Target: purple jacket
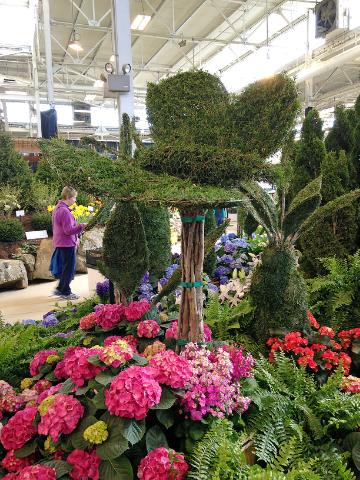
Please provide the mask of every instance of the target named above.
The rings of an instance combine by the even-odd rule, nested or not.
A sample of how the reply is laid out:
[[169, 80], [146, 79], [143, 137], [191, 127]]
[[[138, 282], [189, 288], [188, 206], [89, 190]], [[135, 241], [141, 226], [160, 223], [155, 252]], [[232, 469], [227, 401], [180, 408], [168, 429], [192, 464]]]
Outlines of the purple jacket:
[[84, 228], [84, 224], [78, 225], [70, 209], [65, 202], [60, 200], [57, 204], [52, 214], [53, 236], [53, 243], [54, 247], [71, 247], [76, 246], [77, 240], [77, 235], [81, 233]]

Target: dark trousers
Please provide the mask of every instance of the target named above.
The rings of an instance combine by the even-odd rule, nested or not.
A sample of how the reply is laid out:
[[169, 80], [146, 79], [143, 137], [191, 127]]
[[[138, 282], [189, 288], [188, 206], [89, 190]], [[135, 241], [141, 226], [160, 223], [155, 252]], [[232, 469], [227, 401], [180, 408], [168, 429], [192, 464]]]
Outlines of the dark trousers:
[[70, 284], [74, 276], [76, 265], [76, 247], [58, 247], [61, 255], [62, 271], [57, 289], [64, 295], [68, 295], [72, 293], [71, 292]]

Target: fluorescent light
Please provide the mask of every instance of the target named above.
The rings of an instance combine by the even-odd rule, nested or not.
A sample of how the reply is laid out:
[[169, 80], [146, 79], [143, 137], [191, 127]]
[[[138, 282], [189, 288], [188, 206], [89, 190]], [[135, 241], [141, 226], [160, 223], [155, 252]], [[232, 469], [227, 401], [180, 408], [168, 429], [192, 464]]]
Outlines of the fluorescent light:
[[5, 94], [12, 95], [21, 95], [26, 96], [27, 94], [26, 92], [20, 91], [16, 91], [8, 90], [10, 91], [5, 91]]
[[85, 102], [91, 102], [95, 100], [96, 96], [96, 94], [87, 94], [85, 97]]
[[102, 80], [95, 80], [94, 85], [94, 87], [99, 88], [103, 87], [104, 83]]
[[112, 54], [109, 60], [111, 62], [115, 62], [115, 56], [116, 55]]
[[146, 15], [138, 14], [134, 19], [131, 25], [131, 29], [134, 30], [144, 30], [150, 21], [151, 20], [151, 16], [150, 15]]

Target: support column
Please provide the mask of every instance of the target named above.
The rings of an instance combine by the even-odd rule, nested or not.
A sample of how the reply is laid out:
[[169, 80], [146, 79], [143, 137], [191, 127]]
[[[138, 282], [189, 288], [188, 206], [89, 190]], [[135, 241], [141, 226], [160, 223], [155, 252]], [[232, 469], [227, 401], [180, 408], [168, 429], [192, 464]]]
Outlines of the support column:
[[7, 105], [5, 100], [2, 100], [2, 107], [4, 118], [4, 125], [6, 133], [8, 131], [9, 131], [8, 115], [7, 112]]
[[39, 90], [38, 69], [37, 64], [38, 52], [37, 47], [38, 49], [38, 20], [37, 3], [34, 6], [34, 13], [35, 29], [33, 41], [32, 52], [32, 74], [34, 90], [35, 102], [36, 113], [37, 121], [37, 138], [42, 138], [41, 127], [40, 102]]
[[50, 17], [49, 0], [42, 0], [43, 12], [44, 37], [45, 49], [46, 64], [47, 76], [47, 85], [48, 101], [50, 105], [50, 109], [55, 107], [54, 94], [53, 71], [52, 58], [51, 37], [50, 22]]
[[[112, 31], [114, 51], [116, 62], [116, 70], [118, 74], [122, 74], [122, 66], [129, 63], [132, 67], [131, 31], [130, 26], [130, 13], [129, 0], [112, 0]], [[122, 114], [127, 113], [131, 119], [134, 115], [133, 75], [132, 70], [130, 73], [130, 93], [118, 94], [118, 104], [119, 124], [121, 127], [122, 119]]]

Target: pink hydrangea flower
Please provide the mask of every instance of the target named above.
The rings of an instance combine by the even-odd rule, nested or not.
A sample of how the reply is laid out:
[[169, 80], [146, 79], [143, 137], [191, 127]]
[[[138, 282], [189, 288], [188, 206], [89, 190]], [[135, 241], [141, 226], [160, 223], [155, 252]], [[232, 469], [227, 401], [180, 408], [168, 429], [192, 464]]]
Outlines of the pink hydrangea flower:
[[130, 303], [125, 309], [125, 315], [126, 319], [130, 322], [134, 322], [140, 320], [151, 308], [151, 304], [146, 300], [142, 300], [138, 301], [135, 301]]
[[0, 380], [0, 397], [10, 393], [15, 393], [15, 392], [12, 386], [7, 382], [3, 380]]
[[17, 474], [15, 473], [9, 473], [5, 475], [2, 480], [19, 480], [19, 478]]
[[50, 435], [54, 442], [58, 441], [60, 434], [69, 434], [74, 431], [84, 413], [85, 409], [79, 401], [72, 396], [61, 394], [57, 394], [54, 401], [46, 412], [41, 418], [38, 428], [39, 433], [43, 435]]
[[51, 388], [52, 384], [50, 381], [43, 379], [41, 380], [39, 380], [33, 387], [34, 390], [39, 394], [48, 389]]
[[70, 353], [66, 353], [64, 357], [64, 363], [63, 370], [66, 377], [71, 379], [74, 384], [80, 387], [84, 385], [85, 381], [93, 378], [106, 368], [89, 363], [88, 358], [101, 352], [101, 349], [80, 347], [75, 347]]
[[44, 350], [37, 353], [34, 357], [30, 365], [30, 375], [35, 376], [39, 374], [39, 367], [45, 364], [47, 359], [50, 355], [58, 355], [57, 351], [53, 349], [48, 349], [50, 350]]
[[46, 390], [40, 394], [37, 400], [37, 403], [40, 404], [43, 400], [49, 396], [53, 395], [58, 392], [58, 390], [62, 387], [63, 383], [56, 384], [58, 385], [53, 386], [47, 390]]
[[123, 320], [125, 319], [125, 306], [121, 304], [107, 304], [98, 309], [95, 314], [96, 316], [96, 324], [100, 326], [104, 329], [110, 329], [114, 327]]
[[160, 384], [164, 384], [176, 389], [184, 388], [188, 383], [192, 376], [192, 369], [187, 359], [178, 355], [173, 350], [167, 350], [157, 354], [150, 359], [149, 365], [154, 371], [154, 377]]
[[132, 347], [128, 343], [123, 340], [117, 340], [116, 342], [102, 349], [99, 354], [99, 359], [104, 363], [109, 366], [116, 368], [128, 361], [132, 359], [134, 352]]
[[13, 391], [9, 393], [4, 395], [5, 396], [0, 396], [0, 411], [3, 411], [11, 413], [16, 412], [22, 406], [24, 402], [21, 396], [17, 396], [15, 392], [16, 391]]
[[16, 413], [0, 431], [0, 441], [6, 450], [15, 450], [21, 447], [37, 433], [37, 429], [34, 424], [34, 422], [37, 412], [37, 407], [28, 407]]
[[105, 402], [110, 414], [127, 418], [133, 418], [140, 420], [145, 418], [150, 408], [160, 402], [162, 390], [159, 384], [154, 378], [151, 371], [147, 367], [132, 366], [119, 373], [112, 382], [110, 387], [105, 394], [106, 399]]
[[14, 450], [9, 450], [3, 460], [1, 462], [1, 466], [7, 470], [9, 472], [17, 472], [30, 465], [33, 463], [33, 459], [30, 457], [21, 458], [17, 458], [14, 454]]
[[253, 368], [255, 363], [254, 359], [251, 354], [244, 354], [243, 350], [235, 347], [236, 346], [223, 346], [222, 348], [230, 354], [230, 358], [233, 366], [232, 380], [237, 381], [243, 378], [248, 378], [252, 376], [251, 372]]
[[112, 344], [117, 342], [118, 340], [125, 341], [132, 347], [135, 352], [138, 344], [138, 340], [132, 335], [127, 335], [125, 336], [111, 336], [107, 337], [104, 341], [104, 346], [108, 346]]
[[188, 470], [188, 465], [185, 460], [184, 456], [172, 450], [161, 447], [153, 450], [144, 458], [141, 461], [137, 472], [139, 480], [181, 480], [185, 478]]
[[21, 480], [56, 480], [56, 473], [55, 469], [47, 466], [41, 465], [32, 465], [25, 468], [18, 473], [14, 478]]
[[152, 343], [146, 347], [143, 353], [143, 355], [148, 361], [157, 354], [166, 350], [166, 345], [163, 343], [159, 341], [154, 341], [156, 342]]
[[124, 337], [113, 335], [108, 337], [104, 340], [104, 347], [109, 346], [114, 343], [118, 340], [122, 340], [123, 338]]
[[82, 450], [76, 449], [70, 453], [70, 454], [67, 458], [67, 462], [71, 465], [73, 465], [73, 468], [70, 473], [70, 477], [75, 480], [99, 480], [99, 468], [101, 460], [97, 455], [95, 449], [88, 453], [88, 452]]
[[158, 334], [160, 331], [160, 327], [156, 320], [144, 320], [139, 323], [137, 329], [137, 335], [140, 337], [151, 338], [155, 338]]
[[[174, 338], [176, 341], [178, 338], [178, 321], [174, 320], [170, 325], [165, 334], [165, 338]], [[212, 333], [210, 327], [206, 324], [204, 322], [204, 341], [207, 342], [211, 342], [212, 340]]]
[[80, 319], [80, 329], [85, 330], [89, 330], [93, 328], [97, 323], [97, 316], [95, 312], [94, 312], [85, 316]]
[[38, 399], [38, 393], [34, 390], [29, 389], [25, 389], [20, 395], [19, 397], [21, 398], [22, 403], [28, 404], [30, 406], [29, 404], [33, 405], [35, 405]]

